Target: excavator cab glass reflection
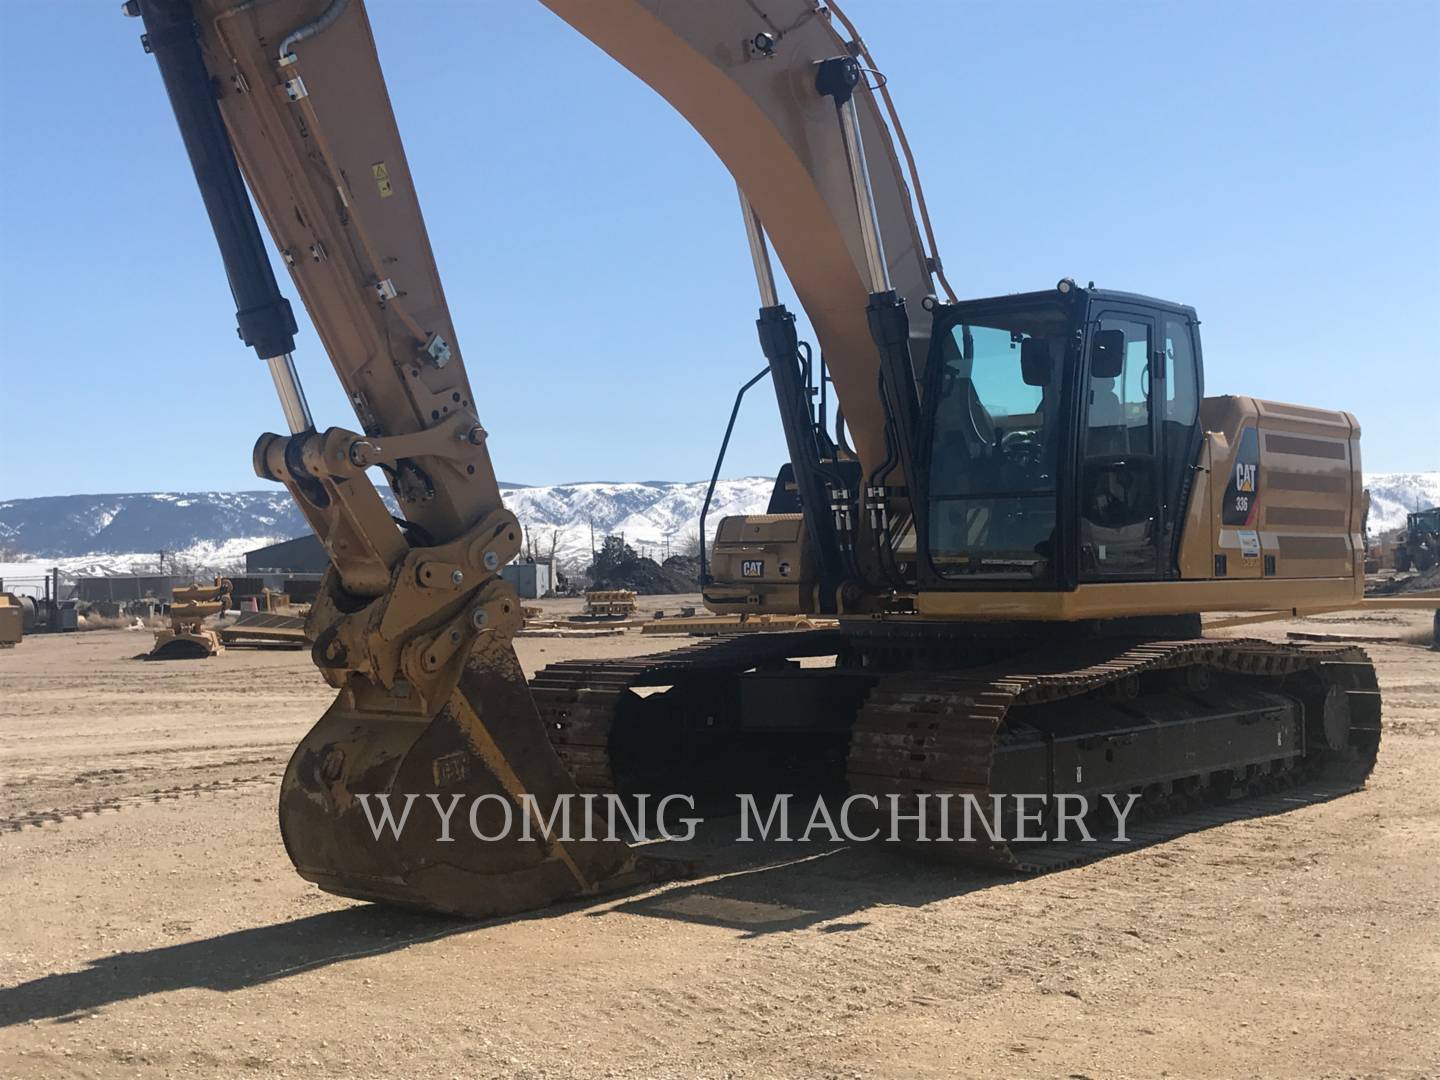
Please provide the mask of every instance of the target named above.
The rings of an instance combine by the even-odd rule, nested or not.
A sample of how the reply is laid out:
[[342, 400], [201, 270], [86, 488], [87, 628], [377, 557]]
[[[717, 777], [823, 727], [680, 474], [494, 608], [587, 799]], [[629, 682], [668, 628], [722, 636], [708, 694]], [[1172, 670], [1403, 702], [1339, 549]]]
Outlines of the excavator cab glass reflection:
[[932, 564], [941, 575], [954, 578], [1048, 580], [1052, 575], [1057, 515], [1057, 476], [1065, 427], [1063, 382], [1073, 333], [1067, 313], [1057, 305], [1047, 307], [965, 311], [935, 333], [927, 398], [933, 405], [929, 438], [929, 496], [928, 545]]

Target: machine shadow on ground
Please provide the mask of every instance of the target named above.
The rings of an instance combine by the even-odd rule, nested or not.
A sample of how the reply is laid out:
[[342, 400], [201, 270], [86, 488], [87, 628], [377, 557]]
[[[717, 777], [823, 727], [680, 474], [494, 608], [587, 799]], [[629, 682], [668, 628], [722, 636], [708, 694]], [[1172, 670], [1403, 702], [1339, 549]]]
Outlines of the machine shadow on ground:
[[75, 1019], [108, 1005], [160, 993], [196, 988], [226, 992], [244, 989], [345, 960], [397, 950], [410, 945], [476, 929], [475, 923], [364, 904], [275, 924], [236, 931], [204, 939], [135, 952], [122, 952], [91, 961], [85, 969], [44, 976], [12, 987], [0, 988], [0, 1029], [40, 1019]]
[[[735, 843], [737, 819], [709, 819], [689, 845], [657, 845], [649, 850], [693, 860], [697, 868], [691, 881], [591, 911], [591, 918], [622, 913], [711, 925], [740, 931], [747, 938], [817, 926], [828, 932], [863, 927], [864, 923], [837, 924], [832, 921], [879, 904], [917, 907], [1025, 879], [1031, 874], [1001, 866], [977, 866], [943, 850], [945, 845], [877, 842], [853, 844], [791, 842]], [[1261, 819], [1327, 801], [1355, 790], [1364, 778], [1312, 783], [1154, 818], [1137, 813], [1123, 842], [1098, 836], [1095, 844], [1047, 845], [1016, 848], [1017, 856], [1027, 863], [1040, 862], [1042, 872], [1067, 868], [1162, 844], [1178, 837], [1241, 821]]]
[[[198, 987], [229, 993], [310, 970], [460, 934], [481, 934], [498, 926], [583, 912], [590, 918], [603, 919], [625, 914], [705, 925], [737, 931], [741, 940], [810, 929], [828, 933], [862, 931], [869, 921], [856, 915], [878, 905], [921, 906], [1024, 880], [1023, 875], [929, 858], [892, 844], [839, 844], [827, 842], [735, 842], [737, 818], [708, 819], [690, 843], [643, 845], [639, 851], [675, 860], [676, 873], [667, 883], [633, 896], [557, 904], [534, 912], [478, 922], [365, 904], [180, 944], [99, 958], [80, 971], [48, 975], [0, 991], [0, 1028], [36, 1020], [77, 1018], [104, 1006], [159, 993]], [[1244, 819], [1266, 817], [1328, 800], [1348, 789], [1332, 787], [1257, 798], [1139, 828], [1124, 850], [1135, 851], [1185, 834]], [[1101, 844], [1093, 857], [1103, 858], [1117, 849]]]
[[462, 934], [476, 934], [517, 921], [548, 919], [584, 910], [596, 918], [622, 913], [716, 925], [739, 930], [744, 938], [817, 926], [828, 932], [863, 928], [865, 921], [834, 922], [879, 903], [919, 906], [1014, 879], [1005, 876], [926, 866], [900, 854], [869, 847], [792, 843], [720, 844], [719, 838], [701, 839], [704, 880], [674, 883], [633, 898], [562, 904], [506, 918], [476, 922], [365, 904], [178, 944], [96, 958], [81, 970], [48, 975], [0, 990], [0, 1029], [43, 1019], [73, 1020], [112, 1004], [156, 994], [194, 988], [230, 992], [268, 983], [310, 970]]
[[878, 904], [917, 907], [1017, 880], [1018, 875], [995, 869], [979, 869], [948, 860], [927, 859], [898, 845], [792, 841], [735, 842], [738, 818], [709, 819], [689, 845], [657, 845], [652, 851], [689, 860], [696, 867], [687, 880], [587, 912], [588, 917], [603, 919], [620, 913], [714, 926], [738, 931], [746, 939], [816, 927], [829, 931], [863, 928], [863, 920], [839, 926], [834, 922]]

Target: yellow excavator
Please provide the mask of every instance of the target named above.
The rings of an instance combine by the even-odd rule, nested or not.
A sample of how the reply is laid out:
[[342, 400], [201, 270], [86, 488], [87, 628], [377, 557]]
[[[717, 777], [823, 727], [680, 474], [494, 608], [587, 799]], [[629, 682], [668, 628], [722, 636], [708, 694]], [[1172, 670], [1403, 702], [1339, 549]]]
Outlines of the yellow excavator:
[[[289, 430], [259, 437], [255, 471], [288, 487], [332, 559], [308, 623], [315, 661], [338, 697], [293, 754], [281, 790], [284, 844], [301, 875], [335, 893], [480, 917], [623, 888], [661, 873], [622, 840], [523, 839], [501, 827], [514, 816], [546, 817], [560, 798], [578, 793], [753, 792], [765, 784], [895, 797], [921, 809], [933, 793], [1136, 794], [1156, 816], [1302, 781], [1344, 791], [1364, 783], [1380, 742], [1380, 697], [1373, 668], [1360, 649], [1203, 636], [1201, 613], [1329, 610], [1356, 604], [1364, 591], [1359, 426], [1350, 414], [1233, 396], [1205, 397], [1198, 317], [1185, 305], [1060, 280], [1053, 288], [986, 299], [958, 300], [945, 278], [911, 154], [884, 79], [858, 33], [835, 5], [803, 0], [677, 4], [656, 0], [542, 0], [550, 10], [653, 88], [693, 125], [734, 177], [760, 296], [758, 331], [789, 451], [767, 514], [724, 521], [702, 584], [711, 611], [831, 616], [832, 627], [722, 638], [657, 656], [551, 665], [527, 684], [512, 647], [522, 605], [498, 572], [520, 549], [521, 529], [502, 501], [480, 420], [486, 389], [468, 378], [361, 0], [129, 0], [164, 81], [235, 295], [239, 336], [270, 369]], [[292, 361], [296, 323], [272, 272], [246, 184], [351, 401], [358, 429], [316, 429]], [[444, 843], [431, 828], [376, 836], [368, 800], [408, 793], [463, 800], [488, 843]], [[971, 851], [986, 861], [1041, 870], [1073, 856], [1051, 846], [1044, 860], [1003, 839]], [[817, 339], [804, 344], [774, 282], [773, 248]], [[383, 472], [402, 512], [392, 517], [366, 470]]]

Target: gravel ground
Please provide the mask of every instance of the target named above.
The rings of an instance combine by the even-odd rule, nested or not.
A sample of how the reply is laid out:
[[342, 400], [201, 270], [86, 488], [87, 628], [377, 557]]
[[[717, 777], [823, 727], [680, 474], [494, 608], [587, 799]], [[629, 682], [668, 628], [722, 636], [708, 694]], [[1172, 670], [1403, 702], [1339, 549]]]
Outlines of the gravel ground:
[[[1440, 1075], [1440, 655], [1405, 641], [1429, 616], [1383, 614], [1246, 628], [1242, 634], [1283, 637], [1285, 629], [1394, 638], [1370, 647], [1386, 698], [1386, 729], [1377, 769], [1364, 792], [1279, 816], [1242, 821], [1041, 878], [1019, 879], [924, 863], [879, 847], [724, 846], [702, 835], [702, 877], [615, 899], [475, 925], [374, 908], [322, 894], [292, 873], [274, 820], [279, 774], [291, 748], [332, 697], [303, 653], [231, 650], [217, 660], [142, 664], [150, 635], [111, 631], [32, 638], [0, 655], [0, 875], [6, 910], [0, 941], [0, 1076], [735, 1077], [1415, 1077]], [[551, 660], [650, 652], [684, 640], [630, 635], [591, 639], [521, 639], [520, 660], [531, 672]], [[646, 597], [643, 611], [688, 601]]]

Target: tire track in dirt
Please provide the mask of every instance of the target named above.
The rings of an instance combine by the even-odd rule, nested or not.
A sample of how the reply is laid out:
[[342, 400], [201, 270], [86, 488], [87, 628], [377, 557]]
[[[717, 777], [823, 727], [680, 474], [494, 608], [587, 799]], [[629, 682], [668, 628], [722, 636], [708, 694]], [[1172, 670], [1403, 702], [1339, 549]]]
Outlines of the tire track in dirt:
[[257, 786], [278, 785], [283, 770], [277, 768], [272, 771], [250, 775], [168, 787], [126, 795], [114, 795], [83, 803], [16, 813], [0, 818], [0, 833], [18, 832], [28, 828], [40, 828], [134, 807], [192, 797], [237, 793]]

